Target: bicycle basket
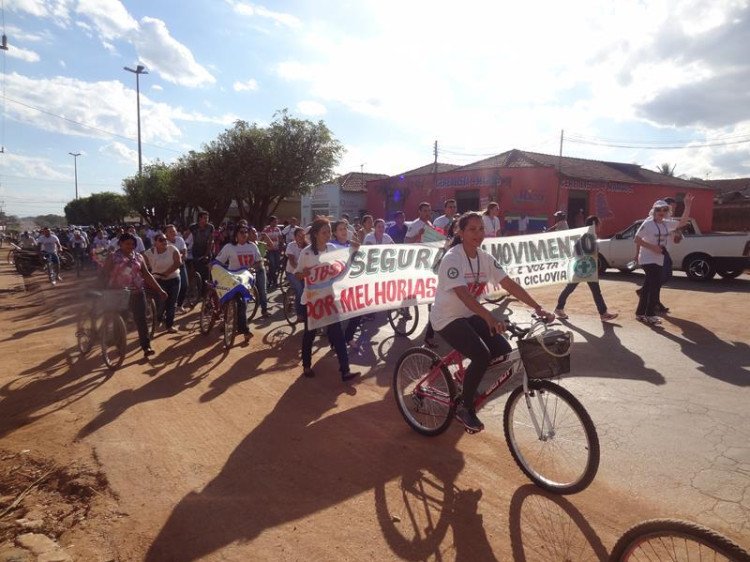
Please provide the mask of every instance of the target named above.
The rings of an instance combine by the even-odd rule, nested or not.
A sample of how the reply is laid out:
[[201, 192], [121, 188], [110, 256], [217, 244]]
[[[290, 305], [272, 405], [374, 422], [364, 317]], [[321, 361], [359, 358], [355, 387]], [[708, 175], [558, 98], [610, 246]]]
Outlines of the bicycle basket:
[[552, 378], [570, 372], [570, 350], [572, 342], [572, 333], [558, 330], [551, 330], [542, 334], [518, 341], [518, 347], [520, 355], [529, 378], [534, 379]]
[[98, 307], [101, 312], [119, 312], [129, 309], [130, 291], [127, 289], [112, 289], [110, 290], [102, 290], [98, 302]]

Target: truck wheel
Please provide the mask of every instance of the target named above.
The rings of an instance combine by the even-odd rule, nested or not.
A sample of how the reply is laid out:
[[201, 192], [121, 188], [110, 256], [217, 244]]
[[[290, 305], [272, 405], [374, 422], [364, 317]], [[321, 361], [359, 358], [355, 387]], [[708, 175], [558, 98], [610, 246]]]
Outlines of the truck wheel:
[[722, 269], [718, 269], [717, 272], [722, 278], [727, 279], [734, 279], [738, 277], [743, 273], [743, 269], [730, 270]]
[[688, 256], [685, 260], [685, 265], [684, 269], [689, 279], [696, 281], [707, 281], [713, 278], [716, 274], [716, 270], [710, 256], [703, 254], [695, 254]]

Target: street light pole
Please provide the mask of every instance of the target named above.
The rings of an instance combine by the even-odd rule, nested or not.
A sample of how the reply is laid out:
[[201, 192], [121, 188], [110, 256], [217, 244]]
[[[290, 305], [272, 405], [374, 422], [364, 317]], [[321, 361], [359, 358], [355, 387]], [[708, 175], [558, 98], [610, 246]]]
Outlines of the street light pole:
[[139, 176], [142, 176], [142, 160], [141, 137], [140, 105], [140, 101], [139, 78], [141, 74], [148, 74], [148, 72], [143, 65], [137, 65], [135, 70], [128, 67], [123, 67], [125, 70], [135, 74], [136, 76], [137, 102], [137, 123], [138, 145], [138, 156]]
[[78, 191], [77, 170], [77, 157], [81, 155], [81, 153], [75, 153], [69, 152], [69, 156], [70, 155], [74, 157], [74, 166], [75, 188], [75, 199], [78, 200]]

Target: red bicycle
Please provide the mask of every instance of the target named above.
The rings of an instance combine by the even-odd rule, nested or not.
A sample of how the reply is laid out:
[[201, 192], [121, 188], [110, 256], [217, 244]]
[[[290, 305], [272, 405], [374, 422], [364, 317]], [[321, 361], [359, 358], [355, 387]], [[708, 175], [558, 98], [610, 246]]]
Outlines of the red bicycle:
[[[579, 492], [590, 484], [597, 472], [600, 458], [599, 440], [593, 421], [583, 406], [568, 390], [549, 380], [569, 371], [569, 355], [573, 337], [570, 333], [551, 329], [535, 316], [530, 328], [522, 328], [510, 321], [505, 321], [512, 338], [517, 340], [519, 346], [506, 357], [497, 358], [490, 366], [500, 371], [502, 375], [475, 399], [475, 409], [481, 408], [493, 394], [516, 374], [522, 376], [522, 383], [511, 392], [505, 406], [503, 420], [505, 437], [512, 456], [522, 471], [538, 486], [555, 493], [568, 494]], [[465, 375], [463, 356], [455, 349], [442, 358], [428, 348], [416, 347], [406, 351], [398, 360], [393, 379], [393, 389], [398, 407], [405, 420], [415, 431], [428, 436], [439, 435], [448, 428], [453, 418]]]

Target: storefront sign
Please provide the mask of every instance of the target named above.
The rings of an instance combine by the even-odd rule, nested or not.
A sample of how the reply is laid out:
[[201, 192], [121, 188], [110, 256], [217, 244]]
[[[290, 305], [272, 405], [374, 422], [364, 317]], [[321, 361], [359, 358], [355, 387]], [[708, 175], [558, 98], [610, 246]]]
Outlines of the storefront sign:
[[633, 186], [630, 184], [616, 182], [593, 181], [565, 178], [560, 183], [561, 188], [568, 190], [599, 191], [626, 193], [633, 193]]
[[[312, 329], [364, 314], [433, 302], [437, 288], [437, 272], [444, 250], [444, 242], [432, 242], [425, 244], [406, 244], [375, 246], [362, 246], [357, 250], [343, 249], [323, 254], [319, 265], [311, 269], [306, 279], [306, 292], [308, 327]], [[511, 278], [526, 288], [557, 284], [597, 280], [597, 268], [596, 239], [593, 227], [565, 231], [513, 237], [486, 239], [483, 248], [495, 257]], [[487, 295], [495, 294], [500, 287], [486, 287]]]
[[438, 178], [436, 182], [436, 188], [464, 187], [497, 186], [501, 185], [501, 177], [496, 173], [491, 174], [477, 175], [467, 175], [455, 177], [442, 178]]

